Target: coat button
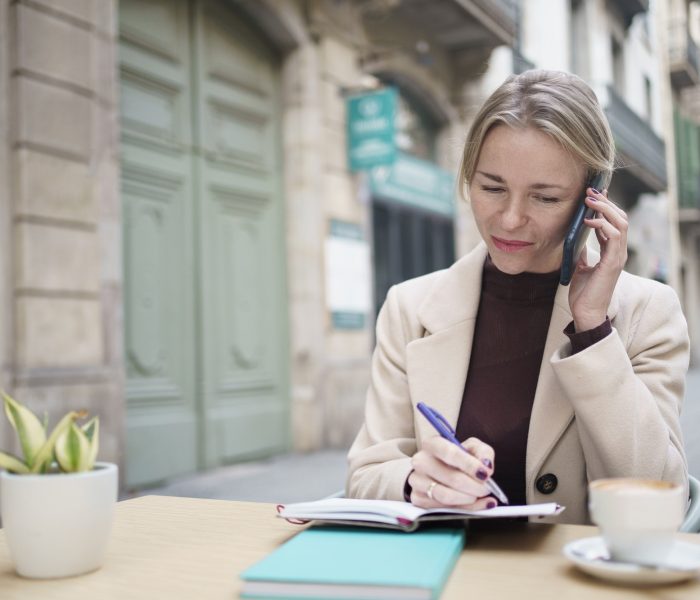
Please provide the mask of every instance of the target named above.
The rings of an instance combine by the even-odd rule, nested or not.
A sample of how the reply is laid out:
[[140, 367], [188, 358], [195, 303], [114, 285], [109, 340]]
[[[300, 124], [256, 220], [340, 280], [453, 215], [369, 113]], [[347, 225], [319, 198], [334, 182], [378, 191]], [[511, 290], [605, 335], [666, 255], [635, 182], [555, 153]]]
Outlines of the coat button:
[[548, 473], [538, 478], [536, 482], [536, 487], [539, 492], [543, 494], [550, 494], [554, 492], [558, 484], [558, 480], [555, 474]]

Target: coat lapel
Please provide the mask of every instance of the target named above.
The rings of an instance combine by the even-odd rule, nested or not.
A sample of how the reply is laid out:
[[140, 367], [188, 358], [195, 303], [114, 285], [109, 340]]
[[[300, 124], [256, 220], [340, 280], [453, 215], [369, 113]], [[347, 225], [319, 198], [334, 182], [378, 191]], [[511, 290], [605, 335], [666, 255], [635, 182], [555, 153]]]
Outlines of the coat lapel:
[[[551, 363], [551, 358], [559, 348], [568, 343], [568, 337], [562, 332], [572, 320], [568, 297], [570, 288], [560, 285], [556, 294], [541, 366], [529, 426], [526, 460], [526, 490], [534, 490], [534, 481], [541, 466], [569, 425], [574, 417], [573, 407], [561, 388]], [[608, 311], [608, 315], [612, 322], [617, 313], [619, 305], [618, 295], [614, 292]], [[598, 254], [588, 249], [587, 264], [596, 264], [599, 259]]]
[[[425, 329], [424, 337], [410, 342], [407, 347], [407, 368], [409, 389], [413, 406], [421, 401], [438, 410], [454, 428], [459, 414], [469, 362], [473, 336], [479, 301], [483, 266], [486, 256], [486, 246], [481, 244], [446, 271], [419, 307], [418, 317]], [[417, 421], [417, 434], [419, 445], [421, 438], [436, 434], [431, 426], [420, 417]]]
[[526, 490], [533, 489], [535, 478], [541, 465], [572, 420], [574, 415], [573, 408], [561, 389], [549, 359], [557, 349], [569, 341], [563, 331], [572, 318], [568, 305], [568, 287], [559, 286], [556, 295], [544, 350], [529, 426], [526, 460]]

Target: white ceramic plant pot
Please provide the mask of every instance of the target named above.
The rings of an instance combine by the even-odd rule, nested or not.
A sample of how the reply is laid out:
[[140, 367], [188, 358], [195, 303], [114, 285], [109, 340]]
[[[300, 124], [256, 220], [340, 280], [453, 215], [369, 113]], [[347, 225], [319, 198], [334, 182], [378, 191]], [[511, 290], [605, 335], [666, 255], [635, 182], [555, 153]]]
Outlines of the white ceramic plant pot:
[[110, 463], [96, 463], [94, 471], [66, 474], [18, 475], [0, 471], [0, 509], [11, 558], [19, 575], [30, 578], [55, 578], [77, 575], [98, 569], [103, 563], [110, 534], [117, 496], [118, 480], [118, 467]]

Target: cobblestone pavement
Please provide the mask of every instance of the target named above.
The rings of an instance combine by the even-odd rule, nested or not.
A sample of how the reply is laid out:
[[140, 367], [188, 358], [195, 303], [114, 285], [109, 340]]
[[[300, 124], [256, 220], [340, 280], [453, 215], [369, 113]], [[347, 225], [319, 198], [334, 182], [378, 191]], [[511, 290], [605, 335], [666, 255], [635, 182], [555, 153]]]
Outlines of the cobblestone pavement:
[[[203, 473], [177, 479], [163, 486], [125, 494], [124, 497], [153, 494], [285, 503], [315, 499], [329, 495], [342, 489], [344, 485], [346, 470], [345, 450], [325, 450], [309, 454], [291, 453], [260, 461], [224, 467]], [[700, 368], [690, 372], [688, 376], [686, 398], [681, 419], [690, 473], [700, 479]]]

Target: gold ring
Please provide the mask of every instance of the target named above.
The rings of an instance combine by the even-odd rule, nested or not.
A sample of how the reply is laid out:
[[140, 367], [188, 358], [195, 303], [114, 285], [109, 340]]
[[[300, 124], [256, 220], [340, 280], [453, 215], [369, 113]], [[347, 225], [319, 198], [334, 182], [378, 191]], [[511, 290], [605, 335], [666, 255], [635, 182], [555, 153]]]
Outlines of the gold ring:
[[433, 497], [433, 493], [434, 489], [437, 484], [437, 482], [436, 481], [432, 481], [429, 486], [426, 493], [427, 497], [432, 501], [434, 500]]

